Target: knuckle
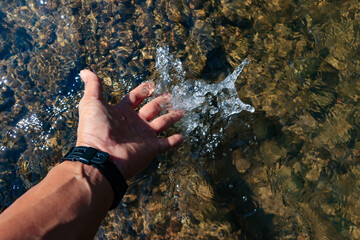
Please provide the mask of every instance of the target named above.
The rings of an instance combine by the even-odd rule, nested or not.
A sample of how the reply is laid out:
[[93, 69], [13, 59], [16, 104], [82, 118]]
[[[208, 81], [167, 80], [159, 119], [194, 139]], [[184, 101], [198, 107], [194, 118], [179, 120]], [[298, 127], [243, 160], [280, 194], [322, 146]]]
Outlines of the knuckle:
[[79, 109], [81, 109], [85, 107], [87, 104], [88, 106], [89, 100], [88, 98], [84, 96], [79, 102], [79, 106], [78, 104]]
[[155, 101], [154, 103], [154, 107], [157, 109], [161, 110], [162, 108], [162, 106], [161, 101]]

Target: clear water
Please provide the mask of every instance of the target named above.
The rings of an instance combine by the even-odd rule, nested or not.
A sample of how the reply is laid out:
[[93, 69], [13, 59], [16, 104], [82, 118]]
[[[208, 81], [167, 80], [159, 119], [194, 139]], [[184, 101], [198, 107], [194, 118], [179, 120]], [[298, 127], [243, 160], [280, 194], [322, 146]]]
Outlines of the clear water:
[[153, 80], [158, 84], [158, 94], [171, 91], [173, 95], [172, 107], [183, 109], [187, 113], [184, 120], [166, 133], [182, 132], [187, 138], [181, 147], [159, 156], [150, 167], [130, 181], [130, 189], [118, 209], [108, 214], [95, 239], [360, 239], [359, 205], [360, 113], [360, 67], [359, 37], [360, 7], [358, 0], [333, 1], [315, 0], [309, 1], [281, 0], [275, 1], [149, 0], [145, 1], [115, 0], [64, 1], [54, 0], [0, 1], [0, 209], [6, 208], [27, 189], [39, 182], [75, 141], [77, 122], [77, 105], [82, 95], [83, 87], [78, 74], [81, 69], [88, 68], [96, 72], [103, 81], [106, 100], [114, 105], [132, 88], [144, 81]]

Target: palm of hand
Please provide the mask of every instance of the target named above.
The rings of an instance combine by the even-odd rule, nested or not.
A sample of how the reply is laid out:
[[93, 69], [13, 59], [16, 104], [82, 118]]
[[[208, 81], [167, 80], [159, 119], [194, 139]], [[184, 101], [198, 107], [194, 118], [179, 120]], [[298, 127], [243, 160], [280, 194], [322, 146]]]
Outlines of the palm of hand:
[[156, 155], [167, 150], [172, 147], [176, 146], [182, 142], [182, 135], [176, 134], [164, 139], [157, 138], [157, 134], [172, 125], [182, 117], [183, 113], [179, 111], [172, 111], [157, 118], [150, 122], [154, 117], [160, 113], [164, 105], [169, 104], [170, 99], [170, 95], [163, 95], [154, 99], [141, 108], [138, 112], [134, 110], [145, 98], [150, 96], [154, 89], [154, 86], [152, 82], [142, 84], [131, 92], [117, 105], [111, 106], [103, 101], [100, 81], [95, 74], [86, 70], [81, 73], [83, 79], [86, 79], [85, 92], [84, 96], [79, 105], [79, 113], [80, 117], [78, 131], [77, 146], [90, 146], [109, 153], [111, 161], [116, 165], [126, 179], [130, 178], [147, 166]]

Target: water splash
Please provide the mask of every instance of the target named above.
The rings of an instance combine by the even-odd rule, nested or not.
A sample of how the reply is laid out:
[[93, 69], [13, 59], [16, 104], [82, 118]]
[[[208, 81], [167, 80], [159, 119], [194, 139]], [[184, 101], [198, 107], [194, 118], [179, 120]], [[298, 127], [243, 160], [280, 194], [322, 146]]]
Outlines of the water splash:
[[201, 80], [191, 81], [185, 79], [185, 72], [183, 69], [181, 61], [169, 53], [169, 47], [158, 47], [155, 67], [156, 67], [160, 75], [157, 91], [158, 95], [164, 92], [172, 92], [172, 108], [184, 110], [186, 114], [181, 123], [186, 135], [190, 134], [196, 128], [202, 129], [200, 134], [207, 135], [209, 127], [209, 118], [212, 123], [217, 123], [229, 118], [232, 115], [240, 113], [244, 110], [252, 113], [256, 110], [252, 106], [244, 103], [239, 99], [235, 86], [235, 82], [249, 61], [246, 59], [229, 75], [221, 82], [213, 84], [208, 84]]

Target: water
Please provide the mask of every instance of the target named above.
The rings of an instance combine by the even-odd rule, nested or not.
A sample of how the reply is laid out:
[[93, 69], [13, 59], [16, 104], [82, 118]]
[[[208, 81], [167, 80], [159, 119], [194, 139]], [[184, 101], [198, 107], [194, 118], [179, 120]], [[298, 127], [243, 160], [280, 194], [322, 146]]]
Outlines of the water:
[[335, 1], [312, 0], [298, 1], [289, 0], [269, 1], [250, 0], [244, 1], [213, 1], [209, 0], [169, 1], [90, 0], [86, 1], [29, 0], [21, 1], [0, 1], [0, 209], [4, 209], [26, 190], [41, 180], [76, 140], [77, 106], [84, 90], [77, 73], [84, 68], [89, 68], [96, 72], [103, 80], [106, 101], [114, 105], [132, 88], [144, 81], [153, 80], [158, 84], [158, 93], [173, 92], [173, 108], [183, 108], [187, 114], [182, 122], [166, 133], [182, 132], [187, 138], [181, 147], [160, 156], [146, 170], [131, 181], [128, 193], [117, 210], [109, 212], [95, 239], [348, 239], [360, 239], [359, 197], [360, 121], [359, 14], [360, 8], [357, 0]]
[[252, 113], [256, 110], [251, 106], [242, 102], [239, 98], [235, 86], [235, 82], [249, 61], [246, 59], [229, 75], [222, 81], [218, 83], [209, 84], [200, 80], [196, 80], [190, 81], [185, 79], [186, 74], [183, 69], [181, 61], [169, 53], [169, 47], [158, 47], [156, 53], [157, 53], [155, 66], [161, 77], [156, 80], [158, 83], [156, 94], [161, 94], [169, 91], [172, 95], [171, 105], [174, 110], [182, 110], [187, 113], [180, 123], [184, 134], [186, 137], [196, 128], [200, 129], [202, 135], [209, 136], [210, 133], [207, 131], [209, 128], [208, 124], [204, 122], [204, 119], [208, 119], [215, 115], [213, 118], [215, 124], [227, 119], [232, 115], [237, 114], [244, 110]]

